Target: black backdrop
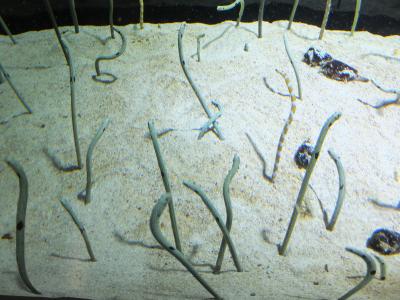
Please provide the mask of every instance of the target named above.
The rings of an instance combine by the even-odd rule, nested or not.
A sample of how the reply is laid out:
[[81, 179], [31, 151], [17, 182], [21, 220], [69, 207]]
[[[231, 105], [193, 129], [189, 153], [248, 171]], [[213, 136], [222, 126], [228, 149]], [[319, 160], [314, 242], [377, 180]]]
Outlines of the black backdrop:
[[[209, 24], [215, 24], [227, 20], [236, 20], [238, 9], [221, 13], [216, 11], [214, 6], [190, 6], [190, 3], [197, 3], [187, 0], [185, 5], [170, 5], [164, 4], [160, 1], [159, 5], [152, 5], [145, 1], [145, 11], [144, 15], [146, 23], [190, 22], [197, 22]], [[0, 0], [0, 13], [13, 34], [34, 30], [49, 29], [51, 25], [43, 4], [43, 0]], [[75, 0], [77, 15], [81, 25], [108, 25], [108, 0]], [[382, 35], [400, 34], [400, 21], [383, 15], [371, 16], [361, 15], [357, 29], [363, 30]], [[114, 25], [123, 25], [139, 22], [139, 13], [138, 0], [114, 0]], [[333, 1], [332, 11], [327, 25], [327, 29], [350, 30], [353, 19], [353, 12], [341, 12], [336, 9], [337, 2]], [[288, 20], [291, 10], [291, 5], [266, 0], [264, 21]], [[301, 0], [294, 21], [320, 26], [323, 16], [323, 11], [316, 11], [301, 6]], [[69, 12], [68, 0], [53, 0], [52, 3], [59, 25], [71, 25], [72, 21]], [[244, 12], [242, 22], [248, 22], [257, 20], [258, 14], [258, 4], [248, 4]], [[175, 1], [169, 0], [169, 4]], [[225, 0], [221, 2], [232, 2]]]

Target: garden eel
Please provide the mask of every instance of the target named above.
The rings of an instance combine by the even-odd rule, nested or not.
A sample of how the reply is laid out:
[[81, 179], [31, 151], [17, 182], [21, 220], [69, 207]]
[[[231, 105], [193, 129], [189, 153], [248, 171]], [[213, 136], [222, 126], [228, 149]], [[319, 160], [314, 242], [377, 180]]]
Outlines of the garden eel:
[[291, 100], [291, 109], [287, 120], [285, 124], [281, 134], [280, 137], [276, 154], [274, 166], [273, 171], [271, 177], [266, 176], [269, 181], [273, 182], [276, 176], [276, 173], [278, 168], [284, 141], [290, 125], [293, 121], [293, 117], [296, 111], [296, 96], [293, 95], [293, 88], [290, 81], [289, 77], [284, 73], [277, 70], [275, 71], [282, 76], [285, 82], [289, 92]]

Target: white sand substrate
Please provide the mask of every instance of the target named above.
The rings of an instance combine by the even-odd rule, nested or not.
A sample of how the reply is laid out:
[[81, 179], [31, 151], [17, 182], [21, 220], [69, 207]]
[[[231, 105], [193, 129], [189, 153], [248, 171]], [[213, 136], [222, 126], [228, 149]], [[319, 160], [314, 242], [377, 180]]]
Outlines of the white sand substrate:
[[[183, 249], [197, 263], [215, 263], [222, 236], [217, 224], [198, 196], [183, 185], [182, 180], [192, 181], [201, 186], [224, 218], [226, 214], [222, 194], [223, 181], [232, 164], [234, 153], [240, 156], [240, 169], [232, 181], [233, 226], [230, 232], [245, 272], [237, 273], [227, 249], [221, 274], [215, 276], [208, 266], [195, 268], [226, 299], [337, 299], [362, 279], [348, 276], [363, 276], [366, 268], [363, 260], [344, 250], [348, 246], [372, 253], [364, 244], [375, 229], [384, 228], [399, 231], [400, 212], [374, 206], [367, 199], [374, 198], [396, 206], [399, 200], [400, 184], [395, 178], [400, 170], [400, 109], [395, 105], [378, 110], [360, 103], [358, 97], [374, 105], [382, 99], [394, 98], [395, 94], [384, 93], [370, 83], [333, 81], [302, 62], [303, 55], [310, 46], [321, 47], [333, 56], [353, 66], [364, 76], [372, 78], [387, 88], [400, 88], [400, 61], [365, 54], [376, 53], [396, 56], [400, 48], [399, 36], [383, 37], [359, 31], [352, 37], [344, 31], [326, 31], [322, 41], [318, 41], [319, 27], [296, 23], [288, 34], [288, 41], [301, 78], [303, 94], [285, 141], [276, 180], [272, 185], [262, 177], [262, 163], [244, 133], [250, 134], [267, 160], [267, 172], [271, 174], [279, 137], [290, 110], [290, 99], [273, 93], [265, 87], [263, 77], [277, 90], [286, 92], [286, 85], [275, 69], [287, 73], [296, 92], [296, 79], [284, 49], [283, 38], [287, 21], [264, 23], [263, 39], [257, 38], [257, 23], [241, 24], [237, 29], [232, 21], [216, 25], [188, 24], [183, 38], [184, 52], [189, 71], [213, 111], [211, 100], [216, 99], [223, 105], [223, 113], [218, 122], [226, 140], [220, 141], [211, 131], [198, 141], [198, 129], [207, 121], [207, 117], [184, 75], [179, 62], [177, 40], [179, 24], [145, 25], [144, 31], [133, 25], [118, 27], [127, 37], [127, 51], [116, 60], [100, 62], [101, 69], [116, 75], [119, 79], [115, 83], [107, 85], [93, 81], [95, 57], [115, 53], [121, 44], [118, 36], [104, 45], [99, 41], [109, 36], [109, 27], [81, 27], [81, 34], [74, 34], [71, 27], [60, 28], [72, 54], [77, 75], [76, 88], [79, 134], [83, 157], [93, 136], [105, 117], [112, 121], [94, 150], [92, 203], [85, 206], [76, 196], [86, 185], [86, 170], [65, 173], [56, 169], [42, 150], [47, 147], [66, 163], [76, 163], [70, 114], [69, 71], [53, 30], [47, 30], [16, 35], [18, 45], [12, 45], [7, 37], [0, 37], [0, 60], [21, 93], [33, 109], [33, 115], [22, 115], [0, 125], [0, 235], [11, 233], [13, 240], [0, 239], [0, 294], [29, 295], [19, 278], [15, 256], [15, 218], [19, 189], [17, 177], [5, 162], [6, 157], [17, 160], [25, 170], [30, 184], [25, 236], [27, 270], [33, 285], [46, 296], [67, 296], [97, 299], [203, 299], [211, 296], [168, 252], [129, 244], [135, 240], [151, 245], [157, 244], [149, 229], [149, 218], [155, 202], [165, 192], [151, 139], [145, 138], [148, 120], [154, 120], [157, 129], [170, 128], [176, 129], [158, 139], [169, 173]], [[325, 229], [316, 195], [309, 188], [304, 199], [310, 213], [299, 218], [285, 257], [278, 254], [276, 245], [283, 240], [304, 173], [294, 162], [293, 157], [300, 144], [308, 138], [314, 144], [326, 119], [336, 111], [343, 115], [329, 130], [310, 182], [330, 216], [334, 208], [338, 192], [338, 174], [334, 163], [326, 151], [331, 148], [342, 160], [346, 176], [345, 201], [334, 232]], [[400, 293], [400, 256], [386, 256], [387, 280], [374, 280], [352, 299], [396, 299]], [[84, 243], [77, 228], [59, 202], [60, 197], [67, 198], [86, 227], [97, 261], [89, 263]], [[8, 85], [0, 84], [0, 122], [24, 110]], [[168, 239], [173, 242], [167, 209], [162, 217], [162, 229]], [[201, 62], [196, 62], [196, 35], [206, 34], [202, 41]]]

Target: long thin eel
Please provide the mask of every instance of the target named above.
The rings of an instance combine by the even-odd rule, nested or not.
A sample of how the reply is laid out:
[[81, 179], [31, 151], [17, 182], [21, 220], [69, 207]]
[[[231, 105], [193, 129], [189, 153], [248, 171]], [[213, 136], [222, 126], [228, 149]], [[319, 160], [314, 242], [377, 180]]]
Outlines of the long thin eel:
[[335, 112], [326, 121], [323, 126], [321, 130], [317, 141], [304, 177], [297, 198], [292, 214], [286, 234], [284, 240], [282, 244], [278, 246], [278, 250], [280, 255], [285, 255], [291, 235], [294, 229], [302, 202], [309, 183], [310, 178], [320, 153], [322, 146], [324, 140], [330, 127], [341, 117], [341, 113]]
[[174, 248], [167, 240], [163, 235], [160, 228], [160, 218], [167, 204], [172, 200], [170, 194], [166, 193], [167, 194], [163, 194], [154, 207], [151, 214], [150, 221], [150, 229], [154, 237], [164, 249], [168, 251], [172, 255], [188, 270], [205, 289], [217, 299], [222, 299], [222, 297], [207, 283], [193, 267], [184, 255], [179, 250]]
[[30, 114], [32, 113], [32, 109], [30, 107], [19, 92], [18, 91], [11, 80], [10, 76], [3, 67], [0, 62], [0, 74], [2, 74], [9, 85], [14, 92], [17, 97], [21, 103], [25, 108], [28, 112]]
[[236, 268], [238, 272], [242, 272], [243, 270], [239, 261], [238, 258], [234, 245], [229, 232], [225, 225], [222, 222], [222, 218], [215, 207], [214, 206], [200, 187], [192, 183], [185, 181], [182, 183], [187, 187], [193, 191], [198, 195], [209, 210], [213, 216], [222, 232], [224, 237], [226, 240], [234, 262]]
[[293, 117], [296, 111], [296, 98], [293, 94], [293, 89], [291, 85], [290, 80], [286, 74], [277, 70], [275, 71], [282, 76], [285, 82], [289, 92], [291, 100], [291, 109], [287, 120], [282, 131], [280, 136], [276, 153], [274, 165], [272, 174], [271, 176], [265, 175], [268, 180], [273, 183], [275, 179], [280, 161], [283, 144], [289, 128], [293, 120]]
[[[223, 193], [226, 210], [226, 227], [229, 233], [231, 230], [233, 217], [232, 213], [232, 209], [230, 195], [230, 191], [229, 187], [233, 177], [234, 177], [237, 172], [239, 168], [240, 160], [239, 156], [235, 154], [233, 160], [232, 167], [225, 178], [223, 188]], [[221, 269], [222, 262], [224, 257], [225, 249], [226, 251], [227, 240], [223, 237], [215, 267], [214, 268], [214, 273], [218, 273]]]
[[356, 4], [355, 13], [352, 26], [351, 29], [351, 35], [353, 36], [358, 22], [359, 16], [360, 11], [362, 3], [362, 0], [356, 0]]
[[169, 193], [170, 201], [168, 201], [170, 219], [176, 247], [180, 251], [182, 251], [177, 222], [176, 219], [173, 199], [171, 193], [171, 188], [168, 174], [167, 170], [166, 165], [162, 156], [157, 136], [157, 132], [154, 126], [154, 122], [148, 122], [148, 126], [153, 145], [161, 175], [166, 193]]
[[12, 34], [2, 17], [1, 15], [0, 18], [0, 25], [9, 37], [14, 45], [15, 43], [16, 45], [16, 40], [14, 38]]
[[245, 4], [244, 0], [236, 0], [232, 3], [227, 5], [219, 6], [217, 6], [217, 11], [223, 11], [230, 10], [234, 8], [238, 5], [240, 4], [240, 9], [236, 25], [238, 27], [240, 23], [243, 13], [245, 5]]
[[16, 257], [18, 269], [20, 275], [24, 283], [32, 293], [37, 294], [41, 294], [33, 285], [29, 279], [26, 269], [25, 258], [25, 222], [26, 212], [28, 197], [28, 181], [24, 170], [20, 164], [17, 161], [9, 159], [6, 162], [13, 170], [19, 178], [19, 186], [20, 190], [19, 195], [16, 218]]
[[59, 43], [63, 51], [66, 60], [69, 67], [70, 77], [70, 84], [71, 106], [71, 113], [74, 139], [75, 149], [77, 160], [77, 169], [82, 169], [82, 162], [79, 143], [78, 130], [76, 117], [75, 84], [76, 79], [74, 67], [71, 55], [66, 43], [62, 39], [61, 34], [58, 28], [54, 14], [51, 6], [49, 0], [44, 0], [47, 10], [49, 15]]
[[[112, 60], [119, 57], [120, 56], [125, 52], [126, 46], [126, 39], [125, 37], [119, 29], [115, 28], [114, 29], [119, 35], [121, 39], [121, 46], [119, 50], [114, 54], [106, 56], [100, 56], [96, 58], [95, 63], [96, 75], [92, 75], [92, 79], [98, 82], [109, 84], [114, 82], [118, 79], [117, 78], [114, 74], [106, 72], [102, 72], [100, 69], [100, 61], [105, 60]], [[111, 77], [111, 78], [112, 79], [108, 80], [97, 78], [102, 75], [107, 75]]]
[[84, 240], [90, 259], [90, 261], [95, 262], [96, 260], [86, 231], [84, 226], [83, 225], [79, 220], [69, 203], [65, 198], [61, 198], [60, 202], [66, 211], [68, 212], [76, 226], [77, 226]]
[[258, 38], [262, 38], [262, 29], [264, 14], [265, 0], [260, 0], [259, 8], [258, 21]]
[[62, 48], [62, 50], [67, 61], [68, 63], [68, 56], [67, 51], [64, 46], [62, 41], [61, 34], [58, 27], [53, 11], [50, 3], [49, 0], [43, 0], [45, 5], [54, 29], [58, 40], [60, 45]]
[[114, 0], [109, 0], [109, 21], [110, 27], [111, 37], [113, 40], [115, 36], [114, 35], [114, 30], [115, 30], [113, 22], [114, 3]]
[[94, 148], [100, 138], [108, 126], [110, 122], [110, 119], [106, 118], [98, 129], [89, 146], [87, 152], [86, 159], [87, 181], [86, 185], [85, 204], [89, 204], [91, 201], [92, 176], [92, 159]]
[[74, 25], [75, 33], [79, 33], [79, 25], [76, 11], [75, 6], [75, 0], [69, 0], [69, 7], [73, 22]]
[[293, 22], [294, 18], [299, 2], [299, 0], [294, 0], [294, 3], [292, 8], [290, 17], [288, 26], [287, 30], [290, 30]]
[[291, 51], [289, 47], [287, 38], [287, 34], [285, 32], [284, 37], [284, 42], [285, 50], [286, 52], [292, 67], [295, 74], [297, 85], [298, 93], [298, 97], [301, 101], [303, 99], [302, 96], [302, 91], [299, 73], [295, 63], [294, 62], [293, 57], [291, 53]]
[[139, 0], [140, 6], [140, 29], [143, 29], [144, 27], [143, 22], [144, 24], [144, 2], [143, 0]]
[[[178, 49], [181, 66], [188, 81], [200, 102], [209, 119], [211, 119], [213, 116], [212, 112], [209, 109], [206, 103], [206, 101], [204, 97], [199, 90], [192, 79], [192, 78], [186, 65], [183, 52], [183, 45], [182, 41], [184, 32], [186, 27], [186, 24], [182, 24], [179, 29], [178, 36]], [[213, 132], [222, 140], [224, 139], [218, 124], [215, 120], [213, 127], [214, 128]]]
[[330, 12], [331, 6], [331, 0], [326, 0], [326, 5], [323, 19], [319, 36], [319, 40], [322, 40], [324, 33], [328, 20]]
[[386, 279], [386, 265], [383, 259], [380, 257], [374, 254], [373, 255], [378, 262], [380, 267], [380, 275], [378, 279], [382, 281]]
[[364, 287], [373, 279], [375, 274], [376, 274], [376, 266], [375, 262], [372, 257], [368, 254], [362, 251], [353, 248], [347, 247], [346, 246], [345, 250], [356, 255], [362, 258], [365, 262], [367, 266], [367, 269], [366, 274], [363, 280], [357, 285], [352, 289], [338, 299], [339, 300], [344, 300], [349, 298]]
[[339, 179], [339, 189], [338, 196], [334, 211], [333, 213], [330, 221], [328, 220], [328, 216], [326, 210], [323, 210], [323, 219], [327, 230], [332, 231], [333, 231], [335, 225], [343, 204], [345, 193], [345, 184], [346, 184], [344, 171], [343, 166], [340, 159], [332, 150], [328, 150], [328, 153], [335, 163], [337, 168]]
[[205, 33], [201, 34], [196, 37], [197, 43], [197, 52], [196, 50], [197, 57], [197, 61], [200, 62], [201, 60], [201, 43], [200, 39], [205, 37]]

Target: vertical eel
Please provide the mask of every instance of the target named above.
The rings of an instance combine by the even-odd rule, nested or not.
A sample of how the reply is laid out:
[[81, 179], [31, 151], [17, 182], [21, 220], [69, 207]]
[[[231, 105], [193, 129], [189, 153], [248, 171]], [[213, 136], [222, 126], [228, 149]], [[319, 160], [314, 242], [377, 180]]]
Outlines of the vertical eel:
[[69, 0], [69, 5], [70, 13], [72, 17], [73, 22], [75, 31], [75, 33], [79, 33], [79, 25], [77, 16], [75, 6], [75, 0]]
[[68, 55], [65, 43], [62, 42], [61, 34], [58, 27], [53, 11], [50, 3], [49, 0], [43, 0], [49, 15], [54, 29], [58, 40], [63, 52], [65, 57], [67, 61], [67, 63], [69, 63], [68, 58], [69, 55]]
[[376, 274], [376, 265], [372, 257], [368, 254], [362, 251], [353, 248], [347, 247], [346, 246], [345, 250], [356, 255], [362, 258], [365, 262], [367, 266], [367, 270], [366, 274], [361, 282], [352, 289], [338, 299], [339, 300], [344, 300], [349, 298], [364, 287], [373, 279], [375, 274]]
[[262, 38], [262, 29], [264, 14], [265, 0], [260, 0], [259, 8], [258, 21], [258, 38]]
[[76, 113], [75, 88], [75, 83], [76, 79], [74, 66], [70, 52], [67, 46], [62, 39], [60, 32], [58, 28], [54, 14], [50, 4], [49, 0], [44, 0], [47, 10], [54, 28], [56, 35], [64, 54], [66, 60], [69, 67], [70, 77], [70, 84], [71, 106], [71, 112], [73, 131], [75, 149], [77, 160], [77, 169], [82, 169], [82, 162], [79, 142], [77, 122]]
[[298, 97], [301, 101], [303, 99], [302, 96], [302, 91], [299, 73], [293, 59], [290, 48], [289, 47], [286, 32], [284, 35], [284, 42], [285, 50], [286, 52], [295, 74], [297, 85], [298, 93]]
[[143, 29], [144, 27], [143, 22], [144, 24], [144, 2], [143, 0], [139, 0], [140, 8], [140, 29]]
[[79, 220], [69, 203], [65, 198], [61, 198], [60, 202], [66, 211], [68, 212], [76, 226], [77, 226], [84, 240], [88, 253], [90, 257], [90, 261], [94, 262], [97, 260], [96, 259], [92, 250], [90, 242], [88, 238], [88, 236], [84, 226]]
[[238, 5], [240, 4], [240, 8], [239, 15], [237, 20], [236, 27], [238, 27], [240, 23], [243, 13], [245, 5], [245, 4], [244, 0], [236, 0], [232, 3], [227, 5], [219, 6], [217, 6], [217, 11], [223, 11], [230, 10], [234, 8]]
[[336, 165], [339, 177], [339, 189], [338, 196], [335, 208], [332, 216], [330, 221], [328, 220], [328, 216], [326, 210], [323, 210], [323, 219], [327, 230], [332, 231], [333, 231], [335, 225], [339, 214], [342, 207], [345, 194], [345, 175], [344, 171], [343, 166], [340, 159], [333, 151], [329, 150], [328, 149], [328, 153], [330, 156], [334, 161]]
[[86, 159], [87, 181], [86, 185], [85, 202], [86, 205], [90, 203], [91, 201], [92, 176], [92, 157], [94, 149], [95, 146], [108, 126], [110, 122], [110, 119], [106, 118], [98, 129], [89, 146], [87, 152]]
[[319, 36], [319, 40], [322, 40], [327, 23], [329, 17], [331, 6], [331, 0], [326, 0], [326, 6], [324, 15], [323, 19]]
[[30, 114], [32, 114], [32, 110], [26, 102], [22, 96], [18, 91], [11, 80], [10, 76], [3, 67], [0, 62], [0, 74], [1, 74], [5, 77], [2, 79], [5, 79], [14, 92], [17, 97], [21, 103], [25, 108], [28, 112]]
[[292, 8], [290, 17], [288, 26], [287, 30], [290, 30], [293, 22], [294, 18], [299, 2], [299, 0], [294, 0], [294, 3]]
[[294, 115], [296, 111], [296, 98], [293, 94], [293, 89], [291, 85], [290, 80], [287, 75], [280, 71], [276, 70], [283, 78], [288, 89], [288, 91], [290, 95], [291, 101], [291, 109], [287, 120], [282, 131], [280, 136], [276, 153], [274, 165], [272, 175], [268, 177], [265, 173], [267, 179], [271, 182], [273, 183], [276, 177], [277, 172], [279, 165], [281, 154], [283, 148], [283, 144], [289, 128], [293, 120]]
[[358, 22], [360, 10], [362, 2], [362, 0], [356, 0], [356, 4], [355, 13], [352, 26], [351, 29], [351, 35], [353, 36]]
[[[233, 218], [232, 214], [232, 210], [229, 187], [232, 179], [235, 175], [239, 169], [240, 159], [238, 155], [235, 155], [233, 159], [232, 167], [225, 178], [223, 186], [223, 194], [226, 210], [226, 227], [228, 232], [230, 233]], [[225, 249], [226, 251], [227, 240], [223, 237], [220, 248], [218, 256], [214, 270], [214, 273], [218, 273], [221, 269], [222, 262], [224, 257]]]
[[380, 275], [379, 280], [383, 280], [382, 281], [386, 279], [386, 265], [383, 259], [377, 255], [373, 254], [372, 254], [378, 262], [380, 267]]
[[316, 144], [313, 152], [308, 166], [299, 192], [297, 198], [296, 203], [294, 207], [290, 221], [283, 243], [280, 245], [278, 245], [278, 251], [280, 255], [285, 255], [291, 235], [294, 229], [295, 225], [304, 196], [308, 186], [311, 175], [316, 163], [320, 153], [322, 146], [324, 140], [326, 136], [329, 129], [333, 124], [336, 121], [341, 117], [341, 113], [335, 112], [326, 121], [323, 126], [321, 130]]
[[220, 215], [217, 210], [208, 198], [201, 188], [194, 184], [186, 181], [182, 183], [187, 187], [193, 191], [198, 195], [209, 210], [213, 216], [223, 234], [224, 239], [227, 241], [229, 249], [231, 253], [237, 272], [242, 272], [243, 270], [239, 261], [238, 258], [233, 242], [231, 238], [228, 230], [222, 221], [222, 217]]
[[200, 39], [205, 37], [205, 33], [201, 34], [196, 37], [197, 43], [197, 52], [196, 50], [197, 57], [197, 61], [200, 62], [201, 60], [201, 53], [200, 55], [201, 48], [201, 44]]
[[158, 165], [159, 166], [163, 182], [166, 193], [170, 193], [169, 197], [170, 199], [168, 202], [169, 211], [170, 219], [176, 247], [182, 253], [182, 249], [179, 234], [175, 213], [173, 199], [172, 200], [171, 190], [168, 173], [166, 167], [166, 165], [163, 159], [158, 141], [157, 137], [157, 133], [153, 122], [148, 122], [148, 126], [153, 145], [156, 154]]
[[223, 299], [200, 275], [193, 267], [188, 260], [183, 254], [180, 250], [174, 248], [167, 240], [163, 235], [160, 228], [160, 218], [166, 206], [172, 199], [170, 193], [165, 193], [167, 194], [163, 194], [154, 207], [151, 214], [150, 221], [150, 229], [153, 235], [160, 245], [178, 260], [196, 279], [205, 289], [217, 299]]
[[[187, 68], [186, 63], [184, 58], [182, 42], [184, 31], [186, 27], [186, 24], [182, 24], [179, 29], [178, 36], [178, 47], [180, 62], [185, 75], [202, 106], [208, 117], [212, 119], [213, 115], [207, 106], [204, 97], [199, 90], [192, 79], [190, 74]], [[224, 139], [224, 138], [219, 128], [217, 121], [215, 121], [213, 126], [215, 134], [222, 140]]]
[[19, 178], [19, 186], [20, 190], [19, 195], [16, 218], [16, 257], [18, 269], [21, 278], [24, 283], [32, 293], [37, 294], [41, 294], [32, 284], [29, 279], [26, 269], [25, 258], [25, 221], [27, 205], [28, 197], [28, 181], [24, 170], [20, 164], [16, 161], [11, 159], [6, 161], [7, 163], [13, 170]]
[[114, 0], [109, 0], [109, 21], [111, 34], [111, 38], [115, 39], [113, 38], [115, 37], [114, 34], [113, 17], [114, 5]]
[[9, 37], [14, 45], [15, 43], [16, 45], [16, 41], [13, 36], [8, 27], [4, 21], [1, 15], [0, 17], [0, 25]]

